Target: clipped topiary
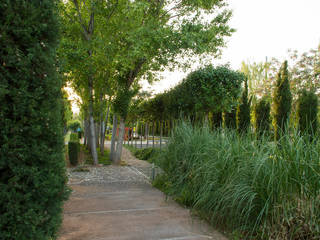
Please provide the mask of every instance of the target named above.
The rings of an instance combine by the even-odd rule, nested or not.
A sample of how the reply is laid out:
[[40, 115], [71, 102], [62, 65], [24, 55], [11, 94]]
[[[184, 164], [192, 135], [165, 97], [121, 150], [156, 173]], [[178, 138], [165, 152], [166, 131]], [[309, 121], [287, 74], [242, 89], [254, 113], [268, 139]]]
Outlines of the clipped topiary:
[[1, 0], [0, 5], [0, 101], [0, 193], [0, 240], [49, 240], [56, 239], [58, 230], [62, 219], [62, 205], [68, 194], [66, 184], [67, 178], [65, 168], [62, 111], [61, 79], [57, 75], [56, 54], [55, 50], [58, 44], [58, 24], [55, 0]]
[[278, 74], [277, 75], [276, 87], [273, 96], [273, 122], [275, 137], [276, 140], [278, 140], [284, 131], [290, 116], [292, 99], [288, 75], [288, 65], [286, 60], [282, 65], [280, 70]]
[[258, 101], [254, 108], [254, 125], [256, 134], [260, 136], [264, 134], [268, 134], [270, 130], [270, 122], [271, 124], [270, 115], [270, 108], [271, 110], [270, 104], [267, 98], [265, 97]]
[[304, 89], [305, 90], [302, 90], [298, 99], [297, 106], [297, 115], [298, 127], [300, 132], [305, 134], [314, 135], [317, 131], [318, 119], [317, 121], [318, 105], [318, 100], [317, 96], [314, 92], [308, 91]]

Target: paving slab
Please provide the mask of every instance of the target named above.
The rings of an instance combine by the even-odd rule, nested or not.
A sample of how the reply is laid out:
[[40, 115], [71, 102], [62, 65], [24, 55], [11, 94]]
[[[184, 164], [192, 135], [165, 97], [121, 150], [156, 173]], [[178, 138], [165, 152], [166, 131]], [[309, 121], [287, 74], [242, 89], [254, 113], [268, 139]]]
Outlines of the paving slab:
[[73, 191], [69, 200], [65, 203], [64, 210], [64, 219], [60, 234], [59, 240], [190, 240], [202, 240], [206, 239], [221, 240], [227, 240], [223, 235], [213, 229], [203, 221], [191, 215], [189, 210], [179, 205], [158, 190], [152, 187], [147, 177], [142, 177], [141, 172], [133, 166], [141, 167], [142, 165], [146, 167], [145, 163], [135, 159], [129, 159], [127, 150], [125, 149], [125, 154], [127, 161], [133, 168], [126, 166], [122, 167], [116, 166], [111, 166], [96, 168], [90, 168], [90, 172], [86, 173], [77, 173], [69, 172], [69, 183]]

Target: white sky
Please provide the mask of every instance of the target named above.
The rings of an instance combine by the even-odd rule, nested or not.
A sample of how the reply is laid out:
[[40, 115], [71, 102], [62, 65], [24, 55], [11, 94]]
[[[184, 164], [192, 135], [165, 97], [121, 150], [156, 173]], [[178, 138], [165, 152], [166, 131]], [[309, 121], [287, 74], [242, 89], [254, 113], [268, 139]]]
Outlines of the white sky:
[[[258, 62], [263, 61], [267, 58], [277, 57], [281, 60], [288, 56], [287, 49], [296, 49], [300, 52], [304, 52], [317, 47], [320, 42], [320, 0], [228, 0], [234, 14], [229, 25], [237, 30], [228, 41], [227, 47], [223, 51], [222, 59], [217, 62], [222, 63], [230, 63], [235, 70], [239, 69], [242, 61], [254, 61]], [[173, 86], [188, 74], [177, 71], [175, 72], [167, 72], [163, 74], [165, 79], [153, 84], [152, 87], [146, 85], [143, 89], [150, 89], [156, 92], [160, 92]]]

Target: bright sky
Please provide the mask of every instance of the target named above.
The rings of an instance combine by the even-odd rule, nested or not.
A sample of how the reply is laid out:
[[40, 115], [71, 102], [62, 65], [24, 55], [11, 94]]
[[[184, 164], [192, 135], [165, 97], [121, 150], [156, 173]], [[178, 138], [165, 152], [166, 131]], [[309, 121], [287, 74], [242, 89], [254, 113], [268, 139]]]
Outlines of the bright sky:
[[[228, 0], [230, 4], [230, 8], [233, 9], [233, 16], [230, 25], [237, 30], [228, 41], [227, 47], [223, 51], [222, 59], [217, 62], [221, 63], [225, 63], [229, 62], [235, 70], [239, 69], [242, 61], [250, 60], [251, 62], [256, 61], [256, 62], [265, 61], [266, 57], [270, 58], [275, 57], [282, 60], [287, 56], [287, 49], [295, 49], [300, 52], [304, 52], [313, 48], [317, 48], [320, 42], [320, 0]], [[160, 92], [173, 86], [184, 77], [188, 74], [177, 71], [175, 72], [167, 72], [163, 74], [165, 79], [155, 84], [150, 88], [156, 92]], [[146, 90], [151, 87], [145, 86]]]

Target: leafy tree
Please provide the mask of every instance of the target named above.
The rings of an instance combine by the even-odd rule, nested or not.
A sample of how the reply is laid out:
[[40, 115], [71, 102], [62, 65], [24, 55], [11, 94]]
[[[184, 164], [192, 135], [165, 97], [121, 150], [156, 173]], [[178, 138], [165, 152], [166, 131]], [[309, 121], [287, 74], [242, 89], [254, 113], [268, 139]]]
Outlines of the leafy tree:
[[275, 139], [279, 139], [281, 135], [285, 130], [285, 128], [289, 120], [290, 114], [291, 109], [292, 97], [290, 89], [289, 77], [288, 68], [288, 64], [286, 60], [282, 65], [277, 77], [276, 87], [273, 96], [273, 124], [275, 132]]
[[313, 135], [317, 133], [317, 128], [318, 122], [317, 118], [318, 108], [318, 99], [315, 93], [305, 89], [303, 90], [302, 90], [298, 99], [297, 108], [297, 117], [298, 125], [300, 132], [310, 134], [308, 135]]
[[270, 103], [267, 97], [263, 97], [263, 98], [259, 100], [256, 104], [254, 108], [254, 122], [255, 130], [258, 136], [260, 136], [264, 134], [269, 132], [270, 128], [271, 119], [270, 116], [270, 108], [271, 110]]
[[248, 88], [247, 79], [245, 82], [245, 85], [240, 102], [240, 103], [237, 108], [236, 118], [237, 126], [237, 130], [240, 132], [246, 132], [250, 126], [250, 107], [252, 98], [250, 99], [248, 99]]
[[0, 213], [0, 239], [5, 240], [20, 239], [47, 240], [56, 239], [58, 229], [60, 225], [63, 201], [67, 196], [63, 135], [61, 79], [57, 76], [56, 49], [58, 42], [58, 21], [56, 11], [56, 1], [52, 0], [33, 1], [19, 0], [5, 0], [0, 2], [0, 100], [2, 104], [0, 111]]
[[316, 93], [319, 98], [320, 96], [320, 44], [318, 49], [312, 49], [308, 52], [305, 52], [299, 55], [298, 51], [290, 51], [290, 56], [291, 64], [290, 71], [291, 75], [290, 82], [291, 91], [294, 99], [298, 99], [301, 89], [305, 89], [309, 91], [312, 91]]

